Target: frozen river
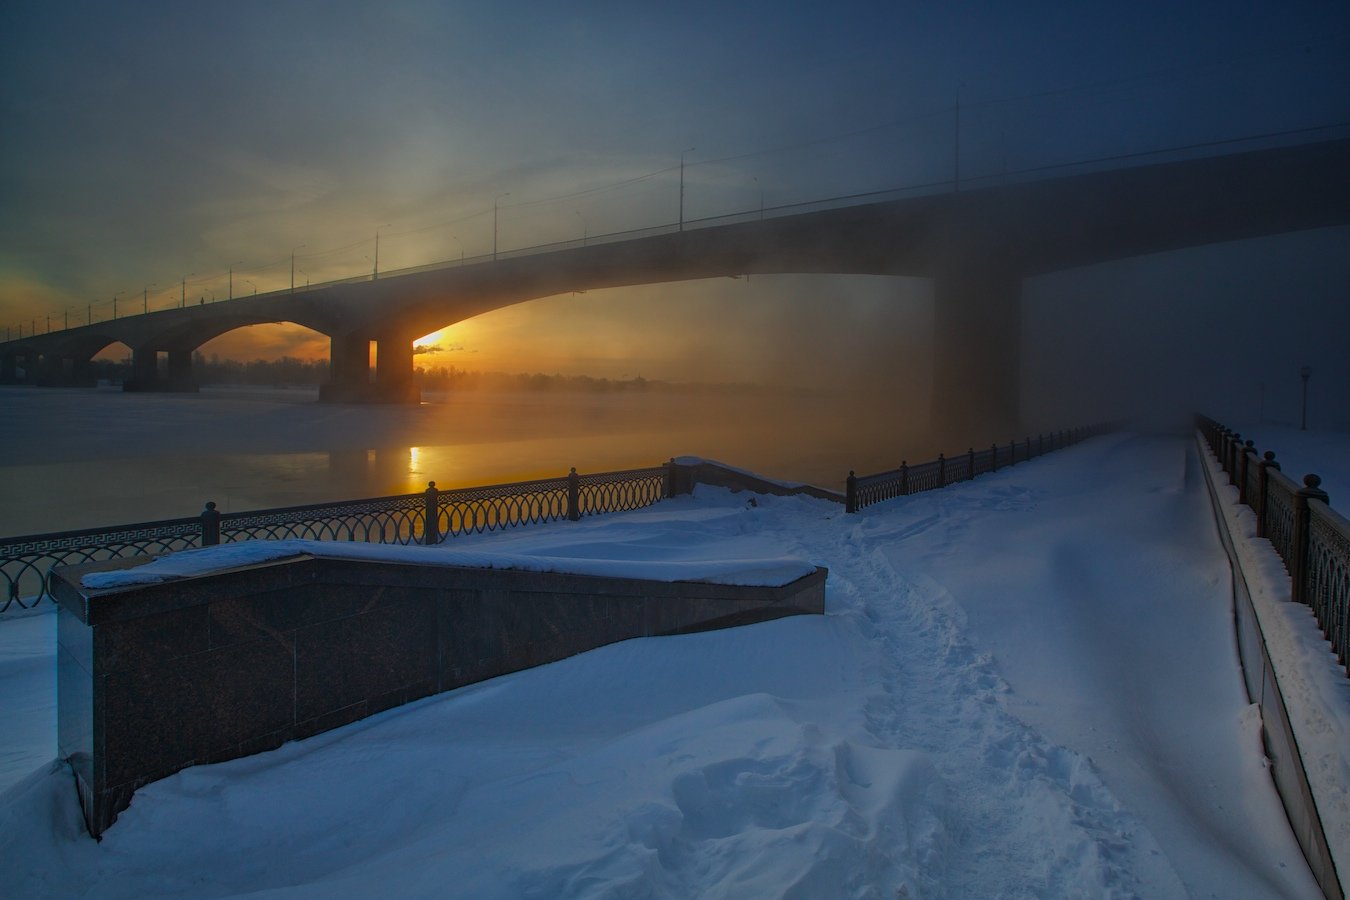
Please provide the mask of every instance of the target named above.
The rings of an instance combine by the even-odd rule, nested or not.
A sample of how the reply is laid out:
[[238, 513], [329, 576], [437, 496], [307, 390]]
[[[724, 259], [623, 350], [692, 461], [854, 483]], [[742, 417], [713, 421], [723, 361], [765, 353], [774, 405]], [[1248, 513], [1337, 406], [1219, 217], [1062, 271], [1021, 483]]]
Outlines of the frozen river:
[[317, 404], [314, 390], [216, 389], [193, 395], [124, 394], [115, 389], [77, 390], [0, 387], [0, 417], [8, 424], [0, 470], [0, 537], [196, 515], [209, 499], [226, 512], [415, 492], [434, 479], [442, 489], [565, 475], [571, 466], [584, 473], [656, 465], [683, 453], [719, 459], [778, 478], [841, 488], [848, 470], [878, 471], [937, 454], [922, 435], [925, 417], [838, 396], [698, 392], [669, 390], [496, 392], [432, 395], [416, 408]]

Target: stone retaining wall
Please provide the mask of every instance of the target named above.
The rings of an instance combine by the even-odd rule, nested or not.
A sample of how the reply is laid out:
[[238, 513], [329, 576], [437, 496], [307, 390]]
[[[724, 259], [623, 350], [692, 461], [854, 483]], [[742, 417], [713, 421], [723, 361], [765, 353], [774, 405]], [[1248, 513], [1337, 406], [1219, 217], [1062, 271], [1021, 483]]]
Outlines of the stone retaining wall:
[[72, 762], [89, 831], [96, 837], [110, 826], [138, 787], [192, 765], [222, 761], [277, 747], [438, 692], [549, 662], [627, 638], [680, 634], [823, 611], [826, 570], [821, 568], [783, 587], [756, 587], [434, 566], [303, 556], [177, 580], [110, 590], [81, 588], [83, 574], [145, 563], [147, 558], [58, 569], [53, 578], [58, 610], [58, 739], [60, 755]]

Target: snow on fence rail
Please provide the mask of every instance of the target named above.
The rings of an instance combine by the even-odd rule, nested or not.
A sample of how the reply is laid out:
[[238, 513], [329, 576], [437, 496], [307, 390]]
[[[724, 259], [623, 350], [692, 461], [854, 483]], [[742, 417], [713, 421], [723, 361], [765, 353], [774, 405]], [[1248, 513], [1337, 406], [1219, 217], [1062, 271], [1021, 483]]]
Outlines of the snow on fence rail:
[[1254, 510], [1258, 536], [1268, 539], [1286, 566], [1291, 582], [1291, 600], [1310, 606], [1342, 667], [1350, 660], [1350, 522], [1331, 507], [1327, 493], [1320, 489], [1321, 479], [1315, 474], [1305, 475], [1301, 486], [1282, 472], [1274, 451], [1267, 450], [1259, 456], [1254, 442], [1204, 416], [1196, 416], [1196, 425], [1239, 493], [1239, 501]]
[[1030, 459], [1116, 429], [1114, 422], [1096, 425], [1039, 435], [1033, 440], [1029, 435], [1022, 443], [1014, 439], [1005, 445], [994, 444], [988, 449], [977, 451], [972, 447], [967, 452], [949, 458], [942, 454], [935, 460], [910, 466], [904, 460], [898, 469], [859, 477], [851, 471], [846, 482], [845, 502], [847, 512], [854, 513], [865, 507], [900, 496], [936, 489]]
[[134, 524], [0, 539], [1, 614], [13, 608], [28, 610], [50, 596], [51, 569], [61, 566], [161, 553], [254, 539], [303, 539], [394, 544], [436, 544], [452, 536], [642, 508], [671, 495], [671, 464], [648, 468], [580, 475], [573, 469], [566, 477], [450, 490], [438, 490], [433, 482], [421, 493], [224, 514], [210, 501], [199, 516]]

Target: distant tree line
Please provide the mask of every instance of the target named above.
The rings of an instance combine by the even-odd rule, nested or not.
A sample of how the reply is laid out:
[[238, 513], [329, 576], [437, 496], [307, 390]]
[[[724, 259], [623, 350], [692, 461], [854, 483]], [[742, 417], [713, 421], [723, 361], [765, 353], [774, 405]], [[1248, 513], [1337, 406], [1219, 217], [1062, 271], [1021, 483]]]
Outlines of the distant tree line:
[[[721, 385], [698, 383], [677, 383], [646, 379], [640, 376], [628, 379], [613, 379], [583, 375], [509, 373], [470, 371], [451, 366], [419, 366], [414, 371], [420, 387], [434, 391], [558, 391], [591, 392], [648, 391], [759, 391], [767, 389], [750, 385]], [[204, 385], [242, 385], [284, 387], [317, 386], [328, 381], [329, 367], [328, 360], [307, 360], [286, 356], [276, 360], [241, 361], [196, 353], [193, 358], [193, 375], [198, 383]], [[92, 365], [96, 378], [115, 383], [132, 377], [130, 359], [117, 360], [94, 360]]]

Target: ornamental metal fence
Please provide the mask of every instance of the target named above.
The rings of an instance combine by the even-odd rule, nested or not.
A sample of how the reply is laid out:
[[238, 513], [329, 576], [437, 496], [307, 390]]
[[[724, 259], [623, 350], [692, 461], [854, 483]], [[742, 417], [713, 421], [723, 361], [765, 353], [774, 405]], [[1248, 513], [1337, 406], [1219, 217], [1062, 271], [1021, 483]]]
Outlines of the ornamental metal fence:
[[1309, 606], [1342, 667], [1350, 660], [1350, 522], [1330, 506], [1327, 493], [1320, 488], [1321, 478], [1315, 474], [1304, 475], [1301, 486], [1282, 472], [1274, 451], [1268, 450], [1258, 455], [1254, 442], [1204, 416], [1196, 416], [1196, 426], [1240, 495], [1238, 501], [1250, 507], [1255, 514], [1257, 536], [1267, 538], [1286, 566], [1291, 582], [1291, 600]]
[[854, 513], [868, 506], [901, 496], [937, 489], [1028, 460], [1116, 429], [1118, 425], [1113, 422], [1038, 435], [1034, 440], [1028, 435], [1023, 441], [1013, 440], [1004, 445], [994, 444], [987, 449], [977, 451], [972, 447], [967, 452], [948, 457], [941, 453], [936, 460], [910, 466], [905, 460], [898, 469], [862, 476], [850, 472], [846, 482], [845, 503], [847, 512]]
[[199, 516], [98, 528], [0, 539], [0, 613], [31, 608], [49, 597], [49, 578], [55, 567], [149, 555], [255, 539], [297, 539], [395, 544], [438, 544], [452, 537], [641, 508], [655, 504], [672, 493], [672, 465], [581, 475], [574, 469], [565, 477], [441, 491], [433, 482], [421, 493], [224, 514], [210, 501]]

